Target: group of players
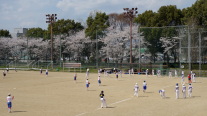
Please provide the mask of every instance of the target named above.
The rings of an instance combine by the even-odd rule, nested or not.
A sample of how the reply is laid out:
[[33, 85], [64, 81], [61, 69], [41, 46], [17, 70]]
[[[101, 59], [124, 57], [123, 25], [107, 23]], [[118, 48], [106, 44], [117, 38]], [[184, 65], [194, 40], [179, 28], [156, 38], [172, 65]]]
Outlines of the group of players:
[[[188, 89], [188, 97], [192, 97], [192, 90], [193, 88], [191, 83], [193, 82], [191, 80], [192, 78], [194, 83], [195, 81], [195, 72], [194, 74], [191, 70], [191, 74], [188, 75], [189, 84]], [[187, 89], [184, 82], [184, 71], [182, 71], [181, 74], [182, 92], [184, 100], [186, 97], [186, 93]], [[11, 112], [12, 105], [12, 101], [14, 98], [14, 96], [11, 96], [10, 92], [7, 97], [7, 99], [8, 111]], [[107, 107], [106, 101], [104, 97], [104, 91], [101, 91], [100, 95], [99, 95], [101, 102], [101, 108], [106, 107]], [[90, 85], [89, 79], [89, 68], [87, 68], [86, 73], [86, 85], [87, 91]], [[138, 84], [137, 82], [134, 86], [134, 96], [138, 97], [138, 91], [140, 91]], [[179, 99], [179, 86], [177, 82], [175, 88], [176, 99]], [[163, 98], [167, 97], [165, 95], [165, 90], [163, 89], [161, 89], [158, 91], [161, 97]], [[101, 83], [101, 70], [98, 70], [98, 84], [100, 87]], [[116, 79], [118, 79], [118, 77], [120, 74], [122, 78], [122, 71], [118, 72], [114, 70], [115, 76], [116, 74]], [[144, 93], [147, 89], [147, 84], [145, 80], [143, 83], [143, 91]], [[9, 71], [8, 67], [5, 72], [4, 70], [3, 72], [3, 76], [4, 78]], [[75, 72], [74, 77], [74, 78], [75, 83], [77, 79], [77, 75]], [[134, 74], [133, 70], [130, 70], [129, 72], [130, 76], [132, 74]], [[172, 77], [172, 73], [170, 70], [169, 74], [169, 78]], [[46, 69], [45, 73], [47, 77], [48, 75], [48, 69]], [[161, 75], [161, 71], [158, 71], [157, 74], [159, 76]], [[40, 70], [40, 74], [44, 73], [43, 72], [42, 67]], [[107, 75], [108, 77], [108, 73], [104, 71], [104, 75]], [[146, 75], [148, 76], [148, 68], [146, 71]], [[175, 71], [175, 76], [177, 76], [177, 71]], [[152, 70], [152, 75], [154, 74], [154, 70]], [[16, 69], [15, 70], [16, 72]]]
[[[192, 90], [193, 88], [191, 83], [192, 83], [191, 79], [192, 77], [194, 81], [192, 82], [195, 82], [195, 73], [192, 73], [192, 70], [191, 73], [191, 74], [188, 75], [189, 84], [188, 89], [188, 97], [192, 97]], [[186, 96], [187, 89], [184, 82], [184, 72], [183, 70], [181, 74], [182, 90], [183, 97], [185, 100]], [[104, 91], [101, 91], [100, 95], [98, 96], [100, 96], [101, 104], [101, 108], [106, 107], [107, 107], [105, 98], [104, 97]], [[87, 68], [86, 73], [86, 86], [87, 90], [88, 90], [90, 83], [88, 79], [89, 75], [89, 68]], [[138, 97], [138, 91], [140, 91], [138, 84], [137, 82], [134, 86], [134, 96]], [[175, 88], [176, 99], [179, 99], [179, 86], [177, 82]], [[102, 69], [98, 70], [98, 84], [100, 87], [101, 83], [101, 76], [100, 78], [102, 70], [100, 70]], [[165, 90], [163, 89], [161, 89], [158, 91], [161, 97], [163, 98], [167, 97], [165, 95]], [[122, 72], [115, 71], [115, 70], [114, 68], [114, 72], [116, 76], [116, 79], [118, 79], [118, 77], [120, 74], [122, 78]], [[147, 84], [145, 80], [143, 83], [143, 91], [144, 93], [147, 89]], [[158, 77], [161, 76], [161, 70], [159, 70], [158, 69], [157, 74]], [[128, 74], [134, 74], [133, 69], [131, 69]], [[104, 72], [104, 76], [109, 76], [107, 72], [105, 70]], [[172, 73], [173, 72], [169, 71], [169, 78], [172, 77]], [[77, 75], [75, 72], [74, 78], [75, 82], [77, 79]], [[177, 71], [175, 69], [175, 76], [178, 77], [177, 75]], [[148, 68], [146, 71], [146, 75], [148, 76]], [[154, 74], [153, 72], [151, 73]], [[155, 70], [151, 70], [153, 71]]]

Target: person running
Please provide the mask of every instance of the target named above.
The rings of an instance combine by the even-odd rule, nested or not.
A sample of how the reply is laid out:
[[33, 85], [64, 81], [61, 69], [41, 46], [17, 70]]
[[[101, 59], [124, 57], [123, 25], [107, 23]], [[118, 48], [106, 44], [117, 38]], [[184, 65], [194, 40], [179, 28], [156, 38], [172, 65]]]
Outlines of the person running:
[[134, 87], [134, 96], [137, 96], [138, 98], [138, 93], [139, 87], [137, 83], [136, 83]]
[[176, 95], [176, 99], [179, 99], [179, 88], [178, 83], [176, 83], [175, 90]]
[[102, 77], [98, 76], [98, 84], [100, 87], [101, 83], [101, 78]]
[[90, 83], [88, 79], [86, 79], [86, 86], [87, 90], [88, 90]]
[[7, 97], [7, 102], [8, 108], [8, 112], [11, 113], [12, 103], [13, 98], [14, 100], [14, 96], [11, 96], [10, 92]]
[[186, 97], [186, 87], [184, 83], [182, 87], [183, 98], [185, 99]]
[[145, 92], [147, 88], [147, 84], [145, 80], [143, 83], [143, 92]]
[[158, 91], [160, 92], [159, 93], [162, 98], [165, 98], [165, 91], [166, 90], [162, 89]]
[[192, 92], [193, 86], [192, 88], [191, 82], [188, 87], [188, 97], [192, 97]]
[[106, 108], [107, 108], [106, 99], [105, 101], [104, 95], [104, 91], [101, 91], [101, 92], [99, 96], [101, 101], [101, 108], [105, 107]]

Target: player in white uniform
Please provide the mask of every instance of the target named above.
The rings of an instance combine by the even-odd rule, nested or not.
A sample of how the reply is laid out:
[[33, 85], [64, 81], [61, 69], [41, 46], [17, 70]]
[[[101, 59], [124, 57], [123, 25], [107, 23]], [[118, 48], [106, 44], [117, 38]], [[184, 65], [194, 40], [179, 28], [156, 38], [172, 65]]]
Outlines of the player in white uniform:
[[184, 83], [184, 71], [182, 71], [181, 74], [181, 83]]
[[182, 87], [183, 98], [185, 99], [186, 97], [186, 87], [184, 83]]
[[131, 77], [131, 70], [129, 68], [128, 72]]
[[90, 83], [88, 79], [86, 79], [86, 86], [87, 90], [88, 90]]
[[145, 80], [143, 83], [143, 92], [145, 92], [147, 88], [147, 84]]
[[178, 82], [175, 87], [176, 99], [179, 99], [179, 89]]
[[102, 75], [101, 74], [101, 69], [98, 69], [98, 76]]
[[193, 86], [192, 88], [191, 82], [188, 87], [188, 97], [192, 97], [192, 92]]
[[192, 81], [195, 82], [196, 82], [195, 76], [195, 72], [193, 72], [192, 77]]
[[175, 77], [178, 77], [177, 72], [177, 70], [175, 70]]
[[157, 70], [157, 76], [160, 77], [161, 75], [161, 70]]
[[145, 71], [147, 78], [148, 76], [148, 69], [146, 69], [146, 73]]
[[148, 78], [148, 73], [149, 73], [148, 69], [146, 69], [145, 73]]
[[137, 83], [136, 83], [134, 87], [134, 96], [137, 96], [138, 98], [138, 93], [139, 87]]
[[134, 69], [132, 67], [131, 72], [131, 74], [135, 75], [134, 74]]
[[89, 74], [89, 68], [87, 68], [86, 73], [86, 77], [88, 80]]
[[14, 96], [11, 96], [10, 92], [7, 97], [7, 102], [8, 108], [8, 112], [11, 113], [12, 103], [13, 98], [14, 100]]
[[101, 83], [101, 78], [102, 77], [98, 76], [98, 84], [100, 87]]
[[169, 71], [169, 78], [172, 78], [172, 73], [173, 72]]
[[160, 91], [159, 89], [160, 96], [163, 98], [165, 98], [165, 91], [166, 90], [162, 89]]
[[46, 76], [48, 76], [48, 69], [46, 69]]
[[155, 75], [154, 70], [153, 68], [152, 70], [152, 76], [154, 76]]

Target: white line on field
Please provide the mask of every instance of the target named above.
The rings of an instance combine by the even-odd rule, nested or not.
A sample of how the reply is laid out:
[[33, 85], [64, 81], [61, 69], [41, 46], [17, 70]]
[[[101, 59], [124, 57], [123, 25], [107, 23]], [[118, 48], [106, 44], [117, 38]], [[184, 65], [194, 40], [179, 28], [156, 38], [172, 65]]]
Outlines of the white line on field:
[[112, 105], [126, 101], [130, 100], [131, 99], [133, 98], [128, 98], [123, 100], [110, 104], [111, 105]]
[[80, 116], [86, 114], [88, 112], [86, 112], [82, 113], [74, 116]]
[[[123, 102], [127, 101], [131, 99], [133, 99], [131, 98], [133, 97], [122, 100], [116, 102], [108, 105], [109, 106]], [[89, 112], [85, 112], [77, 115], [74, 116], [80, 116], [85, 114]], [[97, 108], [96, 110], [92, 111], [93, 112], [101, 109], [103, 108]]]

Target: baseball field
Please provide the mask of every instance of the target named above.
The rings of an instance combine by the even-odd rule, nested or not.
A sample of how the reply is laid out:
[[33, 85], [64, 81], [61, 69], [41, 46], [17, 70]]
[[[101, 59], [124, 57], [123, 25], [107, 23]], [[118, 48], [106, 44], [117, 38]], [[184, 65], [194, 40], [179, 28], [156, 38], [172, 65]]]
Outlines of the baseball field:
[[[109, 77], [105, 77], [101, 73], [101, 79], [102, 83], [100, 87], [97, 82], [98, 74], [96, 73], [90, 73], [89, 78], [90, 86], [87, 91], [85, 84], [86, 79], [85, 77], [85, 73], [77, 73], [77, 81], [73, 81], [74, 73], [64, 72], [49, 72], [49, 75], [46, 77], [45, 73], [41, 74], [37, 71], [20, 71], [16, 72], [12, 70], [4, 77], [1, 73], [0, 80], [0, 116], [207, 116], [207, 78], [201, 78], [197, 77], [195, 83], [192, 83], [193, 89], [192, 97], [190, 98], [183, 99], [181, 89], [182, 87], [180, 78], [173, 78], [141, 75], [131, 75], [125, 74], [119, 75], [118, 81], [115, 77], [115, 74], [109, 74]], [[8, 113], [6, 98], [9, 92], [14, 97], [12, 111], [12, 113]], [[99, 95], [102, 90], [104, 91], [105, 97], [108, 107], [106, 108], [101, 108], [101, 103]], [[175, 84], [179, 82], [180, 90], [180, 99], [175, 99]], [[138, 97], [133, 96], [135, 83], [138, 83], [140, 89]], [[162, 99], [157, 91], [160, 89], [165, 89], [166, 98]], [[142, 87], [142, 84], [144, 80], [147, 82], [147, 90], [144, 94]], [[185, 76], [186, 87], [188, 87], [187, 78]]]

